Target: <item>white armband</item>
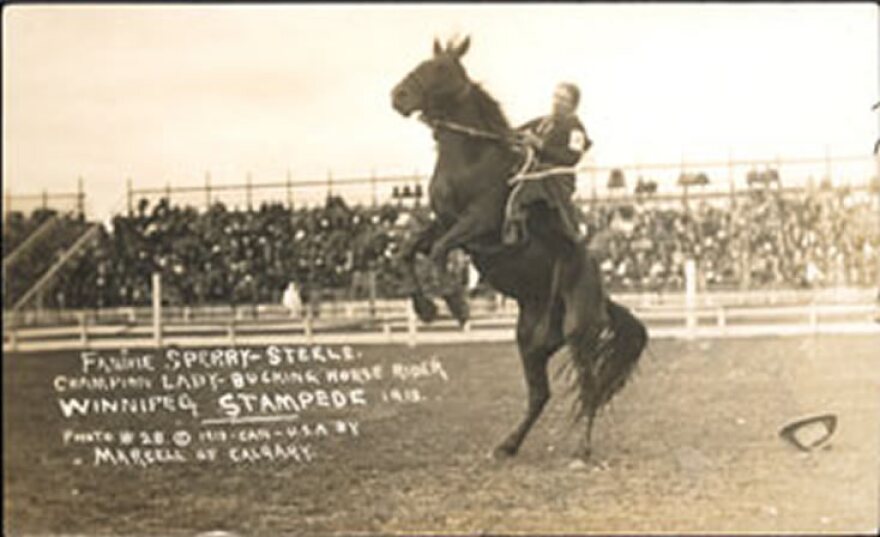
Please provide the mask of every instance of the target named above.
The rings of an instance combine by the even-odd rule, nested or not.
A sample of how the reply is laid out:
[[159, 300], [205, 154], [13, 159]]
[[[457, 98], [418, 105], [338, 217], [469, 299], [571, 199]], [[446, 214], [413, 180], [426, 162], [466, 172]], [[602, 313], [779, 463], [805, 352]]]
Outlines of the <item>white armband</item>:
[[570, 150], [575, 151], [580, 153], [585, 150], [586, 139], [584, 133], [579, 130], [575, 129], [570, 132], [569, 142], [568, 146]]

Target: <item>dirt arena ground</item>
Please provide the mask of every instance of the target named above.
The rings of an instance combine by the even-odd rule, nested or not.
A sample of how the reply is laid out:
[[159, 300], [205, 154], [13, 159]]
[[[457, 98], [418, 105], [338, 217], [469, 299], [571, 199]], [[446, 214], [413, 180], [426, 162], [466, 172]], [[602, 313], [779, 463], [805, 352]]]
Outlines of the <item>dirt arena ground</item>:
[[[4, 533], [11, 535], [189, 535], [219, 529], [245, 535], [388, 533], [795, 532], [876, 532], [880, 502], [880, 336], [823, 336], [683, 342], [655, 341], [632, 381], [603, 413], [595, 428], [594, 464], [577, 470], [568, 468], [578, 431], [569, 427], [568, 403], [559, 380], [554, 380], [554, 397], [517, 458], [499, 463], [484, 456], [515, 424], [525, 408], [525, 387], [513, 344], [475, 344], [462, 346], [362, 347], [366, 362], [439, 357], [450, 379], [424, 389], [430, 399], [419, 404], [387, 406], [360, 414], [362, 434], [356, 438], [327, 438], [320, 457], [310, 465], [271, 463], [256, 465], [173, 465], [138, 468], [74, 465], [58, 434], [64, 428], [50, 380], [78, 360], [76, 352], [3, 355], [4, 475]], [[838, 414], [838, 430], [826, 448], [803, 454], [778, 438], [778, 428], [794, 418], [828, 412]]]

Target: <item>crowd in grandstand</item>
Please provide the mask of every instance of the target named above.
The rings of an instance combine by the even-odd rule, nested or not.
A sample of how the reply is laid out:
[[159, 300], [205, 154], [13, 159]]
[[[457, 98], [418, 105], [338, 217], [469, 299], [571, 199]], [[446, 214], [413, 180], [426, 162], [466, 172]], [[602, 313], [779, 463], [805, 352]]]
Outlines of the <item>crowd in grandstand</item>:
[[644, 290], [680, 289], [684, 286], [684, 264], [689, 257], [697, 261], [703, 285], [713, 287], [807, 287], [827, 285], [872, 285], [876, 283], [880, 242], [875, 199], [860, 199], [848, 192], [832, 191], [787, 196], [773, 190], [754, 190], [747, 196], [716, 206], [706, 203], [665, 208], [642, 204], [619, 206], [602, 205], [587, 211], [588, 226], [599, 237], [596, 246], [602, 257], [602, 266], [611, 289]]
[[[294, 281], [304, 293], [320, 290], [355, 288], [361, 274], [373, 271], [391, 275], [391, 229], [400, 216], [395, 207], [387, 205], [375, 208], [350, 208], [339, 198], [329, 198], [323, 207], [291, 211], [282, 204], [264, 204], [254, 211], [231, 211], [218, 202], [202, 213], [191, 207], [172, 206], [164, 198], [151, 208], [143, 199], [134, 214], [116, 216], [97, 242], [93, 255], [83, 257], [65, 274], [66, 282], [58, 287], [57, 300], [67, 305], [94, 304], [98, 306], [135, 305], [150, 303], [151, 273], [158, 270], [162, 275], [164, 300], [172, 304], [247, 303], [279, 302], [289, 282]], [[79, 281], [95, 282], [93, 288], [75, 285]]]
[[[377, 206], [350, 206], [340, 197], [329, 197], [322, 207], [292, 209], [282, 204], [264, 204], [255, 210], [230, 210], [218, 202], [202, 212], [193, 207], [172, 205], [164, 198], [152, 205], [143, 199], [132, 214], [118, 215], [102, 229], [86, 254], [74, 256], [42, 298], [44, 305], [71, 308], [149, 305], [153, 271], [162, 272], [164, 300], [171, 305], [280, 303], [285, 289], [294, 281], [307, 302], [310, 293], [331, 291], [348, 298], [405, 296], [410, 285], [401, 268], [399, 249], [408, 234], [427, 218], [427, 209], [390, 203]], [[837, 284], [876, 285], [879, 249], [875, 199], [832, 190], [785, 195], [773, 189], [755, 189], [749, 195], [717, 204], [693, 201], [664, 207], [649, 200], [599, 203], [585, 206], [586, 228], [611, 290], [672, 290], [684, 287], [684, 262], [691, 257], [698, 262], [703, 285], [711, 287], [802, 287]], [[59, 216], [62, 232], [17, 262], [7, 275], [3, 303], [8, 308], [83, 230], [86, 223], [73, 217]], [[4, 258], [46, 219], [56, 216], [50, 211], [38, 211], [28, 217], [12, 212], [3, 224]], [[434, 272], [425, 260], [421, 271], [428, 280]], [[435, 279], [436, 289], [448, 284]], [[466, 274], [465, 266], [458, 264], [459, 274]]]

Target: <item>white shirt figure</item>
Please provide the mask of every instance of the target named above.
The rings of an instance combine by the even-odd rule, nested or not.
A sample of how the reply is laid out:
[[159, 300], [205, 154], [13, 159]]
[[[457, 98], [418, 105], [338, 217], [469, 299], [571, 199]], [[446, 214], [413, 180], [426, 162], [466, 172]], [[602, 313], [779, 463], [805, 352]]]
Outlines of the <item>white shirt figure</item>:
[[470, 291], [476, 288], [480, 280], [480, 275], [476, 268], [472, 262], [468, 261], [467, 268], [467, 289]]
[[289, 282], [289, 283], [282, 297], [282, 304], [290, 310], [290, 317], [296, 317], [300, 316], [302, 305], [299, 292], [294, 282]]
[[808, 284], [813, 285], [817, 284], [824, 278], [824, 274], [819, 269], [813, 261], [809, 261], [806, 268], [806, 274], [805, 274]]

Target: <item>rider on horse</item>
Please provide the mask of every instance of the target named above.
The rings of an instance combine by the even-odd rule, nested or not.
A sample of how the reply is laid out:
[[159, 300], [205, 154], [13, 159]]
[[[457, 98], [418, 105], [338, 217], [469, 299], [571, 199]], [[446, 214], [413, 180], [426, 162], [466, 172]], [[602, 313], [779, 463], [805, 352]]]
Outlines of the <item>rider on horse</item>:
[[[562, 250], [571, 251], [582, 239], [578, 224], [580, 211], [571, 200], [575, 190], [575, 177], [573, 171], [552, 172], [538, 180], [522, 180], [512, 191], [503, 228], [503, 241], [508, 244], [518, 242], [525, 234], [525, 224], [528, 207], [537, 212], [535, 231], [544, 239], [562, 243]], [[576, 85], [569, 83], [559, 83], [555, 89], [551, 114], [531, 120], [517, 129], [525, 143], [534, 149], [537, 163], [531, 171], [549, 170], [561, 166], [570, 168], [576, 165], [592, 144], [581, 122], [575, 113], [580, 97], [580, 91]], [[554, 210], [557, 218], [552, 218]]]

